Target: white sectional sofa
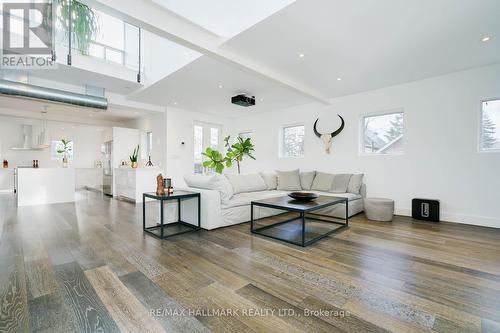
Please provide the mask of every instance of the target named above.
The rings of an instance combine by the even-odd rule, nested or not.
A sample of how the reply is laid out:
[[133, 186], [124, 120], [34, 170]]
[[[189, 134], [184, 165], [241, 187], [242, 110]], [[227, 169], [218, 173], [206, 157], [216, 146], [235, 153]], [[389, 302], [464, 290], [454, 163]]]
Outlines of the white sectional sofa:
[[[241, 175], [229, 174], [225, 175], [213, 174], [208, 175], [196, 174], [191, 174], [184, 177], [188, 187], [183, 189], [201, 193], [201, 227], [208, 230], [246, 222], [250, 220], [250, 201], [280, 196], [285, 196], [292, 191], [309, 191], [321, 195], [343, 197], [348, 198], [348, 212], [350, 217], [363, 211], [363, 199], [366, 195], [366, 188], [362, 181], [363, 174], [331, 174], [313, 171], [309, 172], [301, 172], [297, 170], [289, 171], [263, 172]], [[187, 222], [195, 222], [197, 213], [196, 204], [194, 200], [183, 203], [182, 219]], [[345, 205], [337, 205], [318, 211], [318, 213], [335, 217], [345, 218]], [[264, 217], [278, 214], [284, 211], [258, 207], [254, 211], [257, 217]], [[167, 209], [176, 210], [176, 206], [170, 205]], [[170, 216], [178, 216], [172, 210]]]

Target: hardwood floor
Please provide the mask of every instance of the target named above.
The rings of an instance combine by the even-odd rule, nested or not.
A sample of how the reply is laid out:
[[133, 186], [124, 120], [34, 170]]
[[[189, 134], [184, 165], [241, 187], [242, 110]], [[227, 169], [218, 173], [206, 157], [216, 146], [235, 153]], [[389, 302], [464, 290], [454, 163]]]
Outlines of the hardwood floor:
[[446, 223], [425, 223], [398, 216], [392, 223], [367, 221], [362, 214], [353, 218], [348, 229], [306, 248], [302, 248], [250, 234], [248, 224], [181, 235], [162, 241], [142, 233], [142, 206], [107, 198], [93, 192], [80, 192], [77, 203], [16, 208], [12, 195], [0, 195], [0, 332], [389, 332], [500, 332], [500, 230]]

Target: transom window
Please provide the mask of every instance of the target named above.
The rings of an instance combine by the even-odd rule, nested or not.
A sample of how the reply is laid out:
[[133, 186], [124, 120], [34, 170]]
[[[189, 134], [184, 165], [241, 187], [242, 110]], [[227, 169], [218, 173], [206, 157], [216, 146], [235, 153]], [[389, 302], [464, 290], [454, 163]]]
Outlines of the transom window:
[[500, 129], [499, 131], [500, 123], [500, 98], [495, 100], [483, 101], [482, 104], [481, 114], [480, 131], [480, 151], [500, 151]]
[[297, 125], [295, 126], [287, 126], [282, 129], [281, 148], [281, 157], [304, 157], [304, 143], [305, 129], [304, 125]]
[[362, 118], [362, 142], [361, 153], [366, 154], [374, 155], [381, 154], [400, 154], [404, 153], [403, 141], [404, 133], [404, 114], [401, 110], [397, 112], [386, 113], [375, 115], [369, 115]]
[[247, 132], [242, 132], [237, 135], [243, 139], [247, 139], [248, 138], [252, 139], [252, 132], [250, 131], [245, 131]]

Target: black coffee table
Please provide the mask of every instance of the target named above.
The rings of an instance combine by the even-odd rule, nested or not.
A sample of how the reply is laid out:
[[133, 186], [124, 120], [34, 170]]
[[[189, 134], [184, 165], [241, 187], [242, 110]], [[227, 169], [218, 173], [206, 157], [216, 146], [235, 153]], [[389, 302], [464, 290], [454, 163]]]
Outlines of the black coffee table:
[[[158, 195], [153, 192], [147, 193], [143, 193], [143, 231], [158, 238], [163, 239], [184, 233], [201, 229], [200, 221], [200, 214], [201, 210], [200, 203], [200, 193], [185, 191], [176, 191], [172, 194]], [[181, 220], [181, 205], [182, 201], [193, 198], [197, 199], [198, 209], [198, 224], [194, 225]], [[160, 221], [155, 225], [150, 227], [146, 227], [146, 198], [158, 200], [160, 205]], [[178, 203], [178, 222], [164, 223], [164, 201], [176, 200]]]
[[[309, 245], [329, 235], [340, 231], [348, 226], [348, 202], [347, 198], [328, 196], [320, 196], [313, 201], [307, 202], [303, 202], [295, 200], [287, 196], [251, 201], [251, 232], [257, 234], [304, 247]], [[345, 218], [340, 219], [314, 213], [316, 210], [340, 204], [345, 206]], [[254, 206], [278, 209], [290, 213], [277, 215], [254, 220]], [[322, 232], [315, 230], [310, 225], [316, 222], [321, 223], [328, 223], [329, 228], [332, 224], [335, 228]], [[279, 219], [280, 215], [283, 215], [287, 219], [256, 228], [253, 226], [258, 222], [272, 222]], [[296, 215], [290, 218], [287, 215], [291, 214]]]

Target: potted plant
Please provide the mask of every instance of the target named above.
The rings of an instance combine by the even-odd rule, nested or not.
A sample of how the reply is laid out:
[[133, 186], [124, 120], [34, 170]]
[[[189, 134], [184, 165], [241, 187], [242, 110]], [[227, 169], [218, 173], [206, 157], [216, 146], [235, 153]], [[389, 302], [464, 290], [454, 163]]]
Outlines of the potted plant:
[[227, 149], [225, 157], [218, 151], [209, 147], [201, 154], [209, 159], [204, 161], [203, 166], [211, 169], [218, 173], [222, 173], [225, 167], [231, 167], [234, 161], [237, 165], [238, 173], [241, 171], [240, 164], [244, 157], [247, 156], [255, 160], [252, 154], [254, 150], [254, 146], [250, 138], [244, 139], [240, 137], [237, 137], [237, 142], [231, 146], [229, 142], [231, 136], [227, 136], [224, 140], [225, 146]]
[[131, 163], [131, 167], [133, 168], [137, 168], [138, 166], [138, 161], [139, 145], [137, 145], [137, 146], [134, 150], [132, 155], [130, 156], [129, 156]]
[[68, 167], [69, 159], [69, 153], [72, 149], [71, 144], [70, 146], [71, 141], [63, 139], [61, 139], [61, 143], [63, 144], [62, 148], [58, 149], [57, 152], [58, 154], [62, 154], [62, 158], [63, 166], [64, 168]]

